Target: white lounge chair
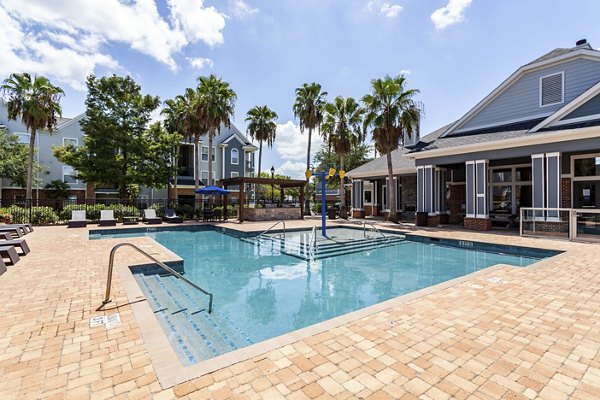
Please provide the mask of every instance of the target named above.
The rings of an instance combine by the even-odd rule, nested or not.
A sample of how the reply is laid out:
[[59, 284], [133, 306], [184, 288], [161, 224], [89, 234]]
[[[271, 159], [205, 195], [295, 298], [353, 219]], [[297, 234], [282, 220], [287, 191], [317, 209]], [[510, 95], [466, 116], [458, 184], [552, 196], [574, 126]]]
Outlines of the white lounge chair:
[[85, 227], [87, 226], [86, 211], [84, 210], [73, 210], [71, 219], [68, 223], [68, 228], [74, 228]]
[[162, 224], [162, 220], [161, 218], [156, 216], [156, 210], [154, 209], [145, 209], [144, 211], [143, 209], [144, 215], [144, 216], [143, 220], [148, 224]]
[[112, 210], [101, 210], [100, 213], [99, 226], [116, 226], [116, 220], [114, 217], [114, 211]]

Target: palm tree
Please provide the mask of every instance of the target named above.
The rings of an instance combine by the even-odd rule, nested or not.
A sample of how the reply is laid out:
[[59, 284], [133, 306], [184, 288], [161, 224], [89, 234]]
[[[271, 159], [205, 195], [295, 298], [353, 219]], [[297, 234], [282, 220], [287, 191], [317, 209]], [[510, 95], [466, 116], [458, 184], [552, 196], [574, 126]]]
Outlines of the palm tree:
[[[307, 168], [305, 169], [310, 170], [310, 157], [312, 133], [313, 129], [319, 127], [323, 120], [323, 108], [326, 102], [327, 92], [321, 92], [321, 85], [315, 82], [308, 84], [304, 82], [303, 86], [295, 89], [296, 97], [293, 107], [294, 114], [300, 121], [300, 129], [303, 133], [305, 128], [308, 129]], [[306, 195], [305, 214], [310, 214], [310, 203], [309, 196]], [[307, 179], [307, 194], [309, 188], [309, 179]]]
[[[350, 153], [351, 148], [359, 143], [364, 141], [364, 133], [361, 128], [362, 118], [364, 111], [359, 105], [354, 98], [350, 97], [346, 98], [339, 96], [331, 103], [327, 103], [324, 108], [324, 121], [321, 127], [321, 132], [324, 139], [339, 157], [339, 168], [343, 170], [346, 155]], [[345, 211], [346, 200], [344, 182], [344, 178], [340, 177], [340, 202]]]
[[213, 167], [212, 158], [213, 156], [212, 151], [213, 140], [222, 125], [230, 127], [235, 105], [236, 93], [230, 88], [230, 84], [224, 81], [213, 74], [209, 76], [202, 76], [198, 78], [199, 83], [196, 91], [198, 96], [196, 109], [201, 122], [206, 129], [209, 138], [208, 147], [208, 183], [212, 184], [212, 171]]
[[[372, 79], [371, 84], [371, 94], [365, 95], [362, 99], [366, 109], [366, 114], [363, 125], [365, 132], [370, 126], [376, 150], [381, 154], [386, 154], [390, 187], [393, 183], [393, 170], [391, 153], [404, 143], [404, 137], [418, 131], [422, 110], [421, 105], [412, 99], [419, 91], [415, 89], [405, 89], [406, 80], [403, 74], [393, 78], [387, 75], [384, 79]], [[388, 218], [391, 222], [397, 222], [395, 190], [389, 188], [390, 210]]]
[[272, 148], [276, 135], [276, 128], [277, 126], [275, 121], [278, 117], [277, 114], [266, 106], [255, 106], [247, 112], [247, 117], [245, 121], [249, 122], [247, 130], [252, 139], [259, 141], [259, 153], [258, 172], [257, 176], [260, 176], [261, 171], [262, 153], [262, 147], [263, 141], [266, 141], [269, 148]]
[[57, 118], [61, 116], [60, 97], [65, 94], [61, 88], [53, 85], [48, 78], [41, 76], [32, 77], [27, 72], [18, 74], [11, 74], [3, 83], [1, 88], [7, 99], [7, 111], [9, 120], [15, 120], [20, 116], [23, 123], [30, 132], [30, 138], [28, 159], [26, 193], [26, 199], [32, 199], [33, 162], [36, 134], [39, 129], [46, 129], [51, 133], [56, 126]]
[[[165, 107], [160, 113], [165, 116], [164, 127], [171, 134], [178, 134], [183, 136], [187, 136], [186, 128], [187, 104], [186, 100], [184, 96], [176, 96], [175, 99], [169, 99], [165, 101]], [[174, 192], [177, 193], [178, 189], [177, 185], [178, 159], [180, 146], [178, 144], [175, 149], [174, 157], [172, 161], [172, 165], [174, 168], [174, 177], [173, 175], [174, 183]], [[167, 192], [169, 189], [167, 185]]]

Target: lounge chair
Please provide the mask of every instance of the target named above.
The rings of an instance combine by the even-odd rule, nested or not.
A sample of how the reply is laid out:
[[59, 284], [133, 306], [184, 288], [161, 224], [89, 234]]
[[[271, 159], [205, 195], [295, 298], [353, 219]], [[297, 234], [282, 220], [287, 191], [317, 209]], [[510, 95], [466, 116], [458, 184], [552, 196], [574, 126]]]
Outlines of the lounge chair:
[[174, 209], [168, 208], [164, 211], [166, 211], [166, 216], [165, 214], [164, 220], [169, 223], [183, 223], [183, 218], [179, 216], [177, 216]]
[[99, 226], [116, 226], [116, 219], [114, 219], [114, 211], [112, 210], [101, 210], [100, 213]]
[[85, 227], [87, 226], [86, 211], [84, 210], [73, 210], [71, 219], [68, 223], [68, 228], [76, 228]]
[[4, 225], [0, 225], [0, 233], [7, 233], [13, 236], [19, 238], [23, 236], [23, 231], [21, 228], [17, 227], [8, 227]]
[[145, 209], [144, 211], [143, 209], [144, 216], [143, 220], [148, 224], [159, 224], [163, 223], [161, 218], [156, 216], [156, 210], [154, 209]]
[[0, 275], [1, 275], [6, 272], [7, 272], [7, 269], [5, 264], [2, 258], [0, 256]]
[[27, 224], [6, 224], [0, 225], [0, 227], [5, 228], [16, 228], [21, 231], [23, 235], [33, 232], [33, 228], [31, 224], [29, 223], [25, 223]]
[[0, 246], [4, 247], [5, 246], [9, 246], [18, 247], [20, 248], [23, 255], [25, 255], [29, 253], [30, 252], [30, 248], [29, 248], [25, 239], [17, 239], [15, 240], [0, 240]]
[[15, 264], [20, 260], [20, 257], [17, 252], [14, 246], [0, 246], [0, 261], [4, 258], [8, 258], [13, 266]]

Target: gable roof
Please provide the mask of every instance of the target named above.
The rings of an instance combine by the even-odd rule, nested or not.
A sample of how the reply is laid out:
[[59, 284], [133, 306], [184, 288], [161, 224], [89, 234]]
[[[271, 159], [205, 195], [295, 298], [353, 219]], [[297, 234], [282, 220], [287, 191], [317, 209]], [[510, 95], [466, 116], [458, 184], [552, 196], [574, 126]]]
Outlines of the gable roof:
[[523, 65], [503, 82], [495, 89], [452, 125], [440, 137], [445, 137], [452, 134], [476, 115], [501, 94], [504, 92], [526, 73], [558, 63], [577, 58], [587, 58], [600, 61], [600, 51], [595, 50], [587, 43], [571, 48], [558, 48], [551, 51], [527, 64]]

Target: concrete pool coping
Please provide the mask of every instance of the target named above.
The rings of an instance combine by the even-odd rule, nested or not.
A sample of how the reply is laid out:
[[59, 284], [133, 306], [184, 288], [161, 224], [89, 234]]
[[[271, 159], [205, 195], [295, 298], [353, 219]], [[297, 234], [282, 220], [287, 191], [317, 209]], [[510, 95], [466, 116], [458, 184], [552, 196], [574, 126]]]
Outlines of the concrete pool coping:
[[[481, 275], [486, 275], [507, 268], [526, 268], [531, 270], [541, 268], [551, 259], [547, 258], [538, 261], [526, 267], [498, 264], [478, 271], [409, 293], [348, 313], [272, 338], [199, 362], [190, 366], [184, 366], [177, 355], [134, 276], [131, 269], [140, 265], [117, 265], [116, 269], [120, 276], [126, 294], [131, 306], [154, 367], [158, 379], [163, 389], [167, 389], [176, 385], [253, 358], [301, 340], [330, 330], [385, 310], [440, 291], [452, 286], [468, 282]], [[153, 239], [147, 238], [154, 242], [157, 247], [162, 247], [167, 254], [174, 255], [173, 260], [182, 260], [177, 255]], [[388, 229], [383, 231], [398, 234], [402, 232]], [[561, 253], [553, 256], [553, 260], [566, 254]]]

